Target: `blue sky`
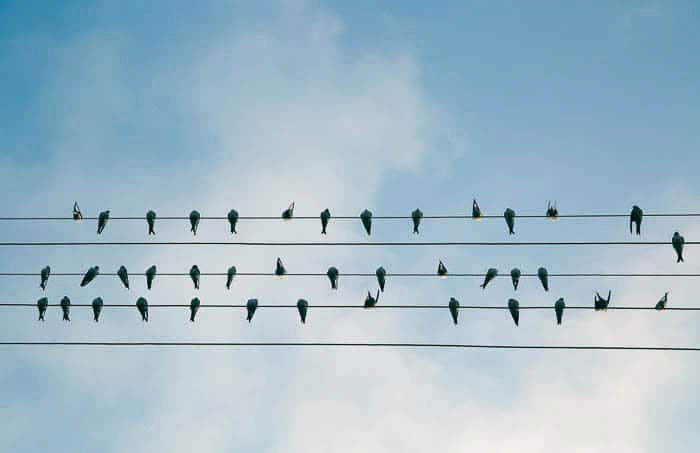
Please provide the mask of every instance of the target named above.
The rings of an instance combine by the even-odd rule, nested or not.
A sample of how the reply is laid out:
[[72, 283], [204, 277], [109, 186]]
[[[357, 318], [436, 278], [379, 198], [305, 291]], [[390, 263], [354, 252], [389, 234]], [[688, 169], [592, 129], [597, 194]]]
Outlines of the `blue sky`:
[[[427, 214], [468, 213], [474, 196], [488, 215], [511, 207], [521, 214], [543, 214], [548, 200], [557, 200], [560, 212], [626, 212], [637, 203], [647, 212], [696, 211], [700, 196], [696, 178], [700, 140], [700, 9], [692, 2], [619, 1], [591, 3], [521, 2], [196, 2], [64, 2], [0, 1], [0, 181], [7, 215], [67, 215], [75, 198], [88, 216], [109, 208], [114, 215], [185, 215], [194, 208], [206, 215], [223, 215], [234, 207], [243, 215], [275, 215], [295, 199], [298, 215], [315, 215], [328, 206], [334, 215], [356, 215], [367, 207], [379, 215], [407, 215], [418, 206]], [[1, 350], [0, 390], [0, 451], [242, 451], [381, 452], [406, 451], [695, 451], [698, 365], [692, 354], [582, 352], [247, 350], [15, 349]], [[53, 304], [66, 294], [77, 304], [101, 295], [107, 303], [132, 303], [141, 295], [153, 303], [186, 303], [195, 295], [207, 303], [241, 303], [253, 296], [265, 303], [361, 303], [373, 280], [342, 278], [342, 272], [372, 272], [381, 264], [390, 272], [433, 272], [441, 258], [452, 272], [549, 268], [551, 272], [700, 272], [692, 247], [678, 266], [670, 246], [609, 248], [317, 248], [108, 248], [0, 250], [0, 271], [37, 272], [48, 263], [55, 272], [79, 272], [97, 263], [106, 273], [126, 264], [135, 282], [128, 292], [106, 275], [82, 290], [75, 279], [52, 277], [47, 294]], [[504, 312], [462, 312], [455, 328], [446, 311], [310, 311], [308, 324], [300, 327], [295, 312], [259, 310], [250, 326], [241, 312], [202, 309], [195, 324], [187, 322], [187, 311], [153, 310], [146, 326], [134, 310], [106, 310], [99, 325], [77, 307], [70, 325], [61, 324], [56, 308], [38, 325], [35, 310], [3, 310], [3, 340], [390, 341], [538, 344], [635, 344], [685, 346], [700, 344], [692, 313], [570, 312], [558, 328], [552, 312], [523, 313], [517, 329]], [[508, 237], [502, 220], [440, 222], [425, 220], [418, 238], [411, 234], [410, 222], [375, 222], [372, 240], [668, 240], [676, 229], [692, 241], [700, 232], [693, 219], [646, 218], [641, 238], [630, 238], [625, 220], [517, 220], [515, 237]], [[545, 294], [532, 279], [524, 281], [517, 295], [522, 304], [548, 304], [563, 296], [571, 306], [591, 303], [594, 292], [612, 290], [614, 305], [652, 305], [667, 290], [672, 305], [694, 305], [694, 281], [676, 280], [555, 279]], [[476, 279], [414, 280], [391, 278], [380, 303], [445, 303], [453, 296], [463, 303], [503, 304], [514, 294], [507, 279], [499, 279], [482, 292]], [[187, 279], [159, 278], [150, 293], [139, 274], [153, 263], [163, 272], [185, 272], [195, 263], [205, 272], [221, 272], [234, 263], [240, 271], [271, 271], [278, 255], [291, 272], [322, 272], [333, 264], [341, 269], [341, 290], [332, 294], [325, 279], [238, 279], [230, 292], [216, 278], [205, 278], [196, 294]], [[2, 223], [3, 240], [147, 240], [145, 222], [112, 222], [98, 239], [94, 223]], [[365, 240], [360, 222], [331, 222], [328, 238], [319, 238], [317, 222], [240, 222], [240, 240]], [[37, 278], [2, 279], [5, 300], [33, 302], [41, 296]], [[186, 222], [158, 222], [158, 240], [190, 239]], [[202, 222], [198, 239], [230, 240], [225, 222]]]

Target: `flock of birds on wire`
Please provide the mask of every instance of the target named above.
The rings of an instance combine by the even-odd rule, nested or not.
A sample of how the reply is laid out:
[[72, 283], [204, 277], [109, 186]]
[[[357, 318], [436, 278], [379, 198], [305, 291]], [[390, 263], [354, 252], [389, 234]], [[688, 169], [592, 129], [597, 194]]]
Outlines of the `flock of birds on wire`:
[[[640, 235], [643, 216], [643, 210], [638, 206], [634, 204], [629, 216], [630, 233]], [[683, 251], [686, 239], [677, 232], [673, 232], [671, 244], [677, 256], [677, 263], [683, 262]], [[510, 235], [514, 234], [516, 214], [513, 209], [507, 208], [503, 215]], [[372, 220], [372, 212], [366, 209], [360, 213], [359, 217], [367, 234], [371, 236]], [[231, 234], [237, 234], [236, 228], [240, 215], [235, 209], [231, 209], [226, 216], [230, 226]], [[197, 210], [192, 210], [189, 215], [190, 231], [196, 236], [201, 216]], [[110, 209], [99, 213], [98, 219], [97, 234], [101, 234], [105, 229], [110, 217]], [[155, 235], [155, 224], [157, 217], [156, 211], [149, 210], [145, 217], [148, 227], [148, 235]], [[423, 213], [419, 208], [410, 213], [413, 223], [413, 233], [418, 235]], [[326, 208], [320, 214], [321, 228], [321, 234], [327, 234], [326, 230], [331, 216], [330, 210]], [[294, 201], [281, 213], [281, 220], [291, 220], [294, 216]], [[545, 216], [552, 220], [556, 220], [559, 215], [556, 205], [549, 203]], [[475, 198], [472, 205], [472, 219], [477, 220], [482, 218], [483, 214]], [[73, 208], [73, 219], [78, 222], [84, 218], [76, 201]]]
[[[387, 272], [381, 265], [375, 272], [379, 288], [374, 296], [369, 290], [363, 308], [371, 308], [377, 305], [380, 293], [385, 289]], [[630, 233], [640, 235], [643, 216], [642, 209], [634, 205], [629, 216]], [[682, 253], [685, 239], [676, 231], [672, 238], [672, 245], [677, 255], [677, 262], [683, 262]], [[92, 266], [84, 275], [80, 287], [87, 287], [100, 273], [100, 266]], [[136, 307], [143, 321], [149, 321], [148, 302], [144, 297], [139, 297], [136, 302]], [[607, 309], [611, 299], [611, 290], [605, 299], [597, 292], [594, 299], [594, 309], [598, 311]], [[511, 297], [508, 302], [507, 306], [515, 325], [519, 325], [519, 302]], [[510, 234], [514, 234], [516, 212], [509, 208], [504, 211], [504, 218]], [[340, 273], [336, 267], [330, 267], [326, 274], [333, 290], [337, 290]], [[372, 213], [368, 210], [364, 210], [359, 216], [367, 234], [371, 235]], [[453, 322], [457, 324], [460, 305], [458, 299], [450, 298], [448, 306]], [[554, 305], [557, 324], [561, 324], [566, 305], [563, 298], [559, 298]], [[148, 227], [148, 235], [155, 235], [155, 224], [157, 217], [155, 211], [149, 210], [145, 217]], [[299, 299], [296, 305], [302, 323], [306, 322], [309, 305], [305, 299]], [[70, 321], [71, 300], [65, 295], [60, 302], [64, 321]], [[110, 210], [99, 213], [97, 234], [102, 234], [110, 217]], [[199, 290], [201, 273], [197, 265], [192, 265], [189, 274], [195, 289]], [[201, 217], [198, 211], [193, 210], [189, 216], [191, 232], [196, 235]], [[545, 291], [549, 291], [548, 270], [541, 266], [536, 273]], [[94, 320], [98, 322], [104, 303], [100, 296], [92, 301]], [[158, 270], [154, 264], [145, 271], [147, 287], [150, 291]], [[49, 302], [47, 297], [42, 297], [37, 303], [40, 321], [44, 321]], [[40, 271], [40, 288], [45, 291], [51, 274], [50, 265]], [[246, 305], [247, 313], [246, 320], [251, 321], [258, 306], [258, 299], [249, 299]], [[239, 215], [233, 208], [227, 215], [231, 233], [235, 234]], [[419, 233], [419, 226], [424, 214], [417, 208], [411, 215], [413, 222], [413, 233]], [[129, 289], [129, 275], [125, 266], [121, 266], [116, 274], [125, 288]], [[325, 234], [331, 215], [329, 208], [320, 213], [321, 233]], [[199, 298], [195, 297], [190, 302], [190, 321], [194, 322], [197, 313], [201, 305]], [[498, 274], [497, 268], [489, 268], [480, 287], [484, 289]], [[230, 289], [237, 271], [236, 266], [231, 266], [226, 273], [226, 288]], [[521, 273], [517, 267], [510, 271], [513, 288], [517, 291]], [[292, 220], [294, 213], [294, 202], [280, 214], [283, 220]], [[275, 275], [282, 277], [288, 273], [281, 260], [277, 257]], [[553, 220], [558, 217], [558, 211], [555, 205], [549, 204], [545, 216]], [[472, 206], [472, 218], [478, 220], [483, 216], [476, 199]], [[436, 275], [445, 279], [448, 275], [448, 270], [441, 260], [437, 269]], [[73, 220], [79, 221], [84, 218], [76, 201], [73, 208]], [[655, 305], [656, 310], [664, 310], [668, 301], [668, 292]]]

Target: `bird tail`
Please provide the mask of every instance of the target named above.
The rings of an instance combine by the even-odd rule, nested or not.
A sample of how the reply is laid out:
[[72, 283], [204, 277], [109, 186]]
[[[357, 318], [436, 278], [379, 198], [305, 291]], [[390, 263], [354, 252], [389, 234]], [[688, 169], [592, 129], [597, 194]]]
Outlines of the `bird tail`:
[[193, 322], [195, 321], [195, 315], [193, 312], [190, 317], [190, 321]]
[[684, 261], [683, 257], [679, 255], [677, 261], [678, 262], [684, 262]]
[[485, 289], [486, 285], [486, 282], [482, 284], [479, 286], [483, 289]]

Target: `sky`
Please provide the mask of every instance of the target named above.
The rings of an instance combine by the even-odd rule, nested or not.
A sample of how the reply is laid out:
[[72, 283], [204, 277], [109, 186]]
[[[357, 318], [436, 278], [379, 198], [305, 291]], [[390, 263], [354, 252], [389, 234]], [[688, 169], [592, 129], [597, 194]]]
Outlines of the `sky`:
[[[500, 215], [509, 206], [519, 214], [544, 214], [548, 201], [556, 201], [560, 213], [627, 213], [635, 203], [649, 213], [698, 211], [700, 196], [696, 170], [700, 161], [700, 6], [690, 1], [529, 2], [299, 1], [43, 2], [0, 0], [0, 188], [5, 193], [4, 216], [68, 216], [76, 199], [87, 217], [109, 208], [113, 216], [143, 216], [151, 208], [161, 216], [185, 216], [194, 208], [206, 216], [224, 216], [233, 207], [242, 215], [276, 216], [294, 200], [298, 216], [314, 216], [327, 207], [334, 216], [357, 216], [366, 207], [378, 215], [407, 215], [418, 207], [427, 215], [468, 215], [475, 197], [485, 214]], [[0, 351], [0, 451], [209, 452], [400, 452], [447, 451], [695, 452], [700, 439], [696, 427], [700, 368], [693, 352], [318, 349], [244, 349], [3, 347]], [[151, 303], [242, 304], [255, 297], [263, 304], [293, 304], [302, 296], [311, 303], [307, 324], [300, 324], [295, 310], [258, 310], [249, 324], [242, 309], [216, 310], [202, 306], [194, 324], [187, 309], [151, 309], [149, 323], [140, 322], [137, 310], [106, 308], [96, 324], [89, 308], [73, 307], [70, 324], [60, 321], [60, 310], [52, 306], [41, 324], [34, 308], [2, 308], [1, 341], [326, 341], [574, 345], [698, 346], [700, 341], [693, 312], [567, 311], [558, 327], [552, 311], [523, 311], [517, 328], [504, 310], [460, 311], [459, 325], [453, 325], [446, 307], [450, 296], [464, 304], [502, 306], [513, 296], [524, 305], [548, 305], [563, 296], [569, 305], [592, 304], [595, 292], [613, 291], [612, 306], [653, 305], [668, 290], [670, 306], [696, 306], [695, 279], [552, 278], [549, 292], [525, 277], [515, 294], [507, 278], [498, 278], [482, 291], [479, 278], [389, 278], [379, 304], [444, 304], [445, 310], [314, 310], [313, 304], [362, 304], [367, 291], [376, 291], [375, 279], [343, 277], [343, 272], [434, 272], [441, 259], [452, 273], [518, 268], [530, 274], [543, 265], [552, 273], [700, 273], [700, 259], [691, 245], [679, 265], [670, 245], [614, 247], [169, 247], [0, 248], [0, 272], [35, 272], [36, 277], [1, 277], [3, 300], [30, 303], [43, 296], [37, 273], [47, 264], [56, 272], [81, 272], [96, 264], [107, 274], [124, 264], [130, 271], [130, 291], [108, 274], [82, 289], [78, 277], [51, 277], [45, 294], [53, 304], [65, 295], [82, 304], [100, 295], [107, 304], [132, 304], [142, 295]], [[695, 217], [645, 217], [640, 238], [629, 235], [627, 219], [517, 219], [512, 237], [501, 219], [440, 221], [425, 219], [417, 236], [409, 220], [376, 220], [369, 239], [358, 221], [332, 221], [324, 238], [318, 221], [239, 221], [237, 236], [231, 236], [226, 221], [202, 220], [196, 241], [669, 241], [675, 230], [692, 242], [700, 232]], [[155, 239], [140, 221], [111, 221], [100, 237], [93, 222], [0, 222], [3, 241], [192, 241], [187, 221], [157, 221]], [[186, 277], [157, 277], [150, 292], [141, 273], [154, 263], [162, 273], [187, 272], [194, 263], [204, 272], [223, 272], [233, 264], [242, 272], [272, 272], [277, 256], [291, 272], [324, 272], [331, 264], [341, 270], [338, 292], [320, 277], [278, 279], [240, 276], [227, 292], [223, 277], [203, 277], [199, 292]]]

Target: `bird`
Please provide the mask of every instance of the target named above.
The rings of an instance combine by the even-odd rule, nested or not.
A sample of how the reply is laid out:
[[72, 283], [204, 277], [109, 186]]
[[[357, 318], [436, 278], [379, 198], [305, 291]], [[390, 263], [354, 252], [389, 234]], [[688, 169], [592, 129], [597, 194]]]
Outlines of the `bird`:
[[110, 210], [105, 210], [107, 211], [100, 212], [98, 218], [98, 225], [97, 234], [101, 234], [104, 230], [109, 219], [110, 215]]
[[413, 222], [413, 233], [418, 235], [419, 231], [419, 226], [421, 221], [423, 217], [423, 213], [420, 209], [416, 209], [411, 214]]
[[332, 266], [328, 268], [327, 273], [326, 273], [330, 281], [331, 285], [331, 289], [336, 290], [338, 289], [338, 285], [339, 273], [338, 269]]
[[127, 289], [129, 289], [128, 271], [127, 271], [126, 267], [122, 265], [119, 269], [118, 268], [117, 274], [122, 283], [126, 288]]
[[666, 292], [662, 298], [658, 301], [655, 307], [656, 310], [662, 310], [666, 308], [666, 306], [668, 299], [668, 292]]
[[72, 212], [72, 216], [73, 220], [77, 222], [82, 220], [83, 216], [78, 205], [77, 200], [74, 204]]
[[510, 235], [513, 235], [514, 233], [515, 211], [510, 208], [507, 208], [504, 212], [504, 216], [509, 232]]
[[193, 265], [190, 270], [189, 273], [194, 285], [194, 288], [198, 290], [199, 288], [199, 282], [201, 273], [197, 265]]
[[137, 300], [136, 305], [137, 309], [141, 316], [142, 320], [142, 321], [147, 322], [148, 320], [148, 304], [146, 299], [140, 296]]
[[448, 271], [446, 267], [442, 261], [439, 261], [438, 267], [437, 270], [437, 275], [442, 278], [447, 278], [448, 274]]
[[377, 303], [379, 298], [380, 291], [378, 289], [376, 297], [371, 296], [373, 295], [368, 291], [368, 293], [364, 303], [364, 308], [370, 308], [375, 307]]
[[228, 221], [230, 225], [230, 232], [233, 234], [237, 234], [236, 227], [239, 216], [239, 214], [235, 209], [231, 209], [228, 213], [227, 215]]
[[192, 231], [194, 236], [195, 234], [196, 236], [199, 223], [201, 217], [200, 214], [197, 210], [193, 210], [189, 215], [189, 219], [191, 227], [191, 233]]
[[485, 276], [484, 282], [479, 286], [483, 289], [485, 289], [488, 283], [494, 278], [498, 275], [498, 270], [494, 268], [489, 268], [486, 273]]
[[455, 325], [458, 323], [458, 318], [459, 302], [455, 298], [451, 297], [448, 305], [451, 316]]
[[62, 319], [65, 321], [70, 321], [70, 307], [71, 303], [69, 297], [65, 296], [61, 299], [60, 304], [63, 315]]
[[608, 298], [604, 299], [600, 296], [598, 292], [597, 291], [594, 300], [594, 307], [595, 311], [607, 310], [608, 307], [610, 302], [611, 296], [611, 291], [609, 291]]
[[235, 275], [237, 272], [236, 266], [230, 266], [227, 272], [227, 276], [226, 287], [229, 291]]
[[155, 211], [151, 210], [149, 210], [146, 214], [146, 219], [148, 226], [148, 235], [154, 235], [156, 234], [154, 229], [157, 216]]
[[326, 231], [329, 220], [331, 218], [331, 214], [328, 208], [324, 209], [320, 214], [321, 223], [322, 229], [321, 234], [327, 234]]
[[537, 272], [538, 276], [539, 279], [545, 291], [549, 291], [548, 284], [548, 272], [546, 268], [542, 267], [540, 267]]
[[679, 234], [678, 232], [674, 232], [672, 239], [672, 245], [677, 255], [677, 263], [684, 262], [683, 255], [682, 257], [683, 248], [685, 241], [684, 237]]
[[385, 284], [386, 270], [382, 267], [381, 266], [376, 270], [375, 274], [377, 278], [378, 284], [381, 292], [384, 292]]
[[99, 266], [94, 266], [90, 268], [89, 268], [85, 275], [84, 276], [82, 281], [80, 285], [81, 287], [85, 287], [86, 286], [96, 278], [99, 274]]
[[147, 269], [145, 273], [146, 278], [147, 288], [149, 290], [151, 290], [153, 281], [157, 273], [157, 269], [156, 265], [153, 265]]
[[511, 277], [514, 290], [517, 290], [519, 284], [519, 280], [521, 275], [521, 271], [517, 268], [513, 268], [510, 272]]
[[519, 324], [519, 302], [515, 299], [509, 299], [508, 302], [508, 308], [515, 324], [517, 327]]
[[258, 300], [256, 299], [249, 299], [247, 302], [246, 306], [247, 310], [247, 321], [250, 323], [256, 310], [258, 304]]
[[302, 324], [305, 324], [307, 313], [308, 307], [308, 303], [307, 301], [303, 299], [299, 299], [297, 303], [297, 307], [300, 317]]
[[48, 305], [48, 298], [46, 297], [41, 297], [37, 302], [37, 306], [39, 314], [39, 316], [38, 320], [41, 321], [45, 321], [45, 313], [47, 309]]
[[635, 231], [637, 235], [640, 235], [640, 231], [643, 217], [643, 213], [642, 209], [638, 206], [634, 205], [631, 210], [629, 222], [630, 226], [630, 234], [633, 234], [633, 222], [635, 225]]
[[278, 257], [276, 262], [275, 275], [279, 277], [284, 277], [287, 273], [287, 272], [280, 258]]
[[92, 302], [92, 306], [94, 318], [94, 321], [97, 322], [99, 321], [99, 317], [101, 313], [103, 305], [103, 301], [101, 297], [96, 297]]
[[557, 325], [560, 325], [562, 322], [563, 314], [565, 307], [565, 303], [563, 298], [559, 298], [555, 303], [554, 307], [557, 321]]
[[281, 215], [281, 218], [286, 221], [291, 220], [293, 217], [294, 206], [295, 204], [296, 203], [292, 202], [287, 209], [284, 210]]
[[47, 265], [47, 266], [42, 269], [40, 273], [41, 282], [40, 284], [40, 288], [45, 291], [50, 275], [50, 270], [51, 272], [50, 266]]
[[190, 315], [190, 321], [193, 322], [195, 321], [195, 318], [198, 310], [200, 306], [200, 300], [196, 297], [191, 300], [190, 307], [191, 314]]
[[365, 209], [360, 215], [361, 220], [364, 227], [368, 235], [371, 235], [371, 231], [372, 215], [371, 211]]
[[556, 202], [552, 205], [548, 200], [548, 207], [546, 213], [547, 218], [551, 220], [556, 220], [558, 216], [558, 211], [556, 207]]
[[472, 212], [472, 219], [477, 221], [481, 220], [482, 214], [482, 213], [476, 199], [473, 199]]

